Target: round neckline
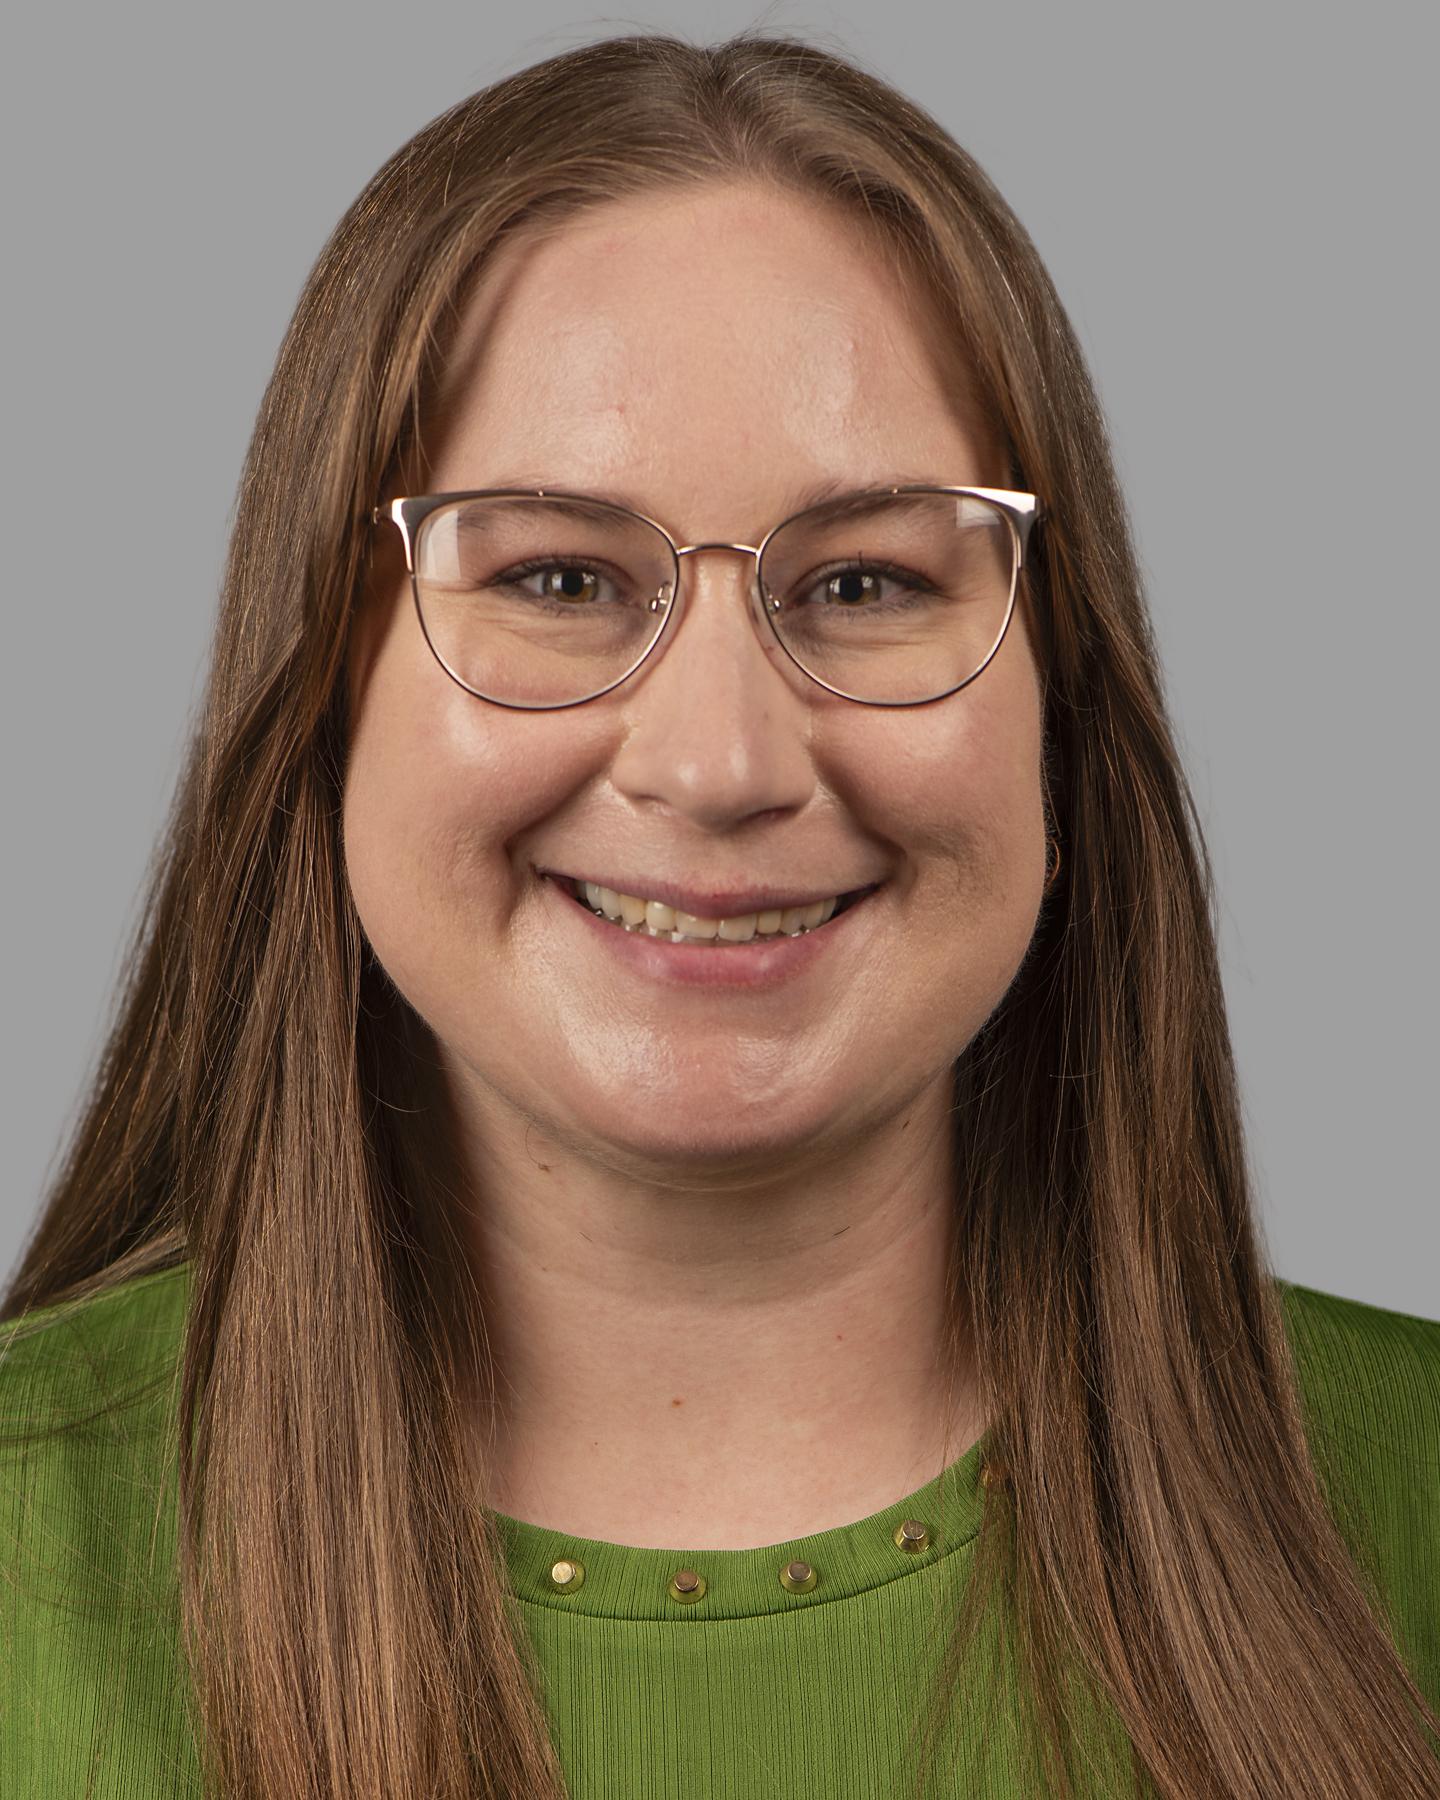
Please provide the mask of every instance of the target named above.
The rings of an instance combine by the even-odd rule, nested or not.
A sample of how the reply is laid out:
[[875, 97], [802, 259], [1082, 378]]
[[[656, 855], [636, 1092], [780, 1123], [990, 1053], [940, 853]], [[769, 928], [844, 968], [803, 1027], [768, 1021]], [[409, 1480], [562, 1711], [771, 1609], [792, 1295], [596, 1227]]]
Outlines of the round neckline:
[[[856, 1595], [889, 1582], [916, 1576], [969, 1544], [978, 1531], [984, 1505], [982, 1473], [991, 1439], [987, 1430], [960, 1456], [920, 1488], [863, 1519], [771, 1545], [744, 1549], [651, 1548], [610, 1543], [519, 1520], [486, 1508], [500, 1533], [513, 1593], [521, 1602], [597, 1618], [686, 1622], [783, 1614]], [[685, 1570], [700, 1577], [705, 1587], [699, 1598], [680, 1598], [671, 1582]], [[913, 1520], [926, 1528], [923, 1548], [904, 1548], [895, 1541], [901, 1526]], [[816, 1580], [810, 1586], [797, 1586], [791, 1563], [805, 1564]], [[574, 1586], [576, 1564], [584, 1577]]]

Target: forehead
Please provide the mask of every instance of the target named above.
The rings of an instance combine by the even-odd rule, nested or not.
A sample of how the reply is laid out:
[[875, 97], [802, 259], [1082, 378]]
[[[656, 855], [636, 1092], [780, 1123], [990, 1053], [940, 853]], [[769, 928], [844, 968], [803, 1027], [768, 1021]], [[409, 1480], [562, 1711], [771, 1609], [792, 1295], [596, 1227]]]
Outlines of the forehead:
[[505, 244], [464, 299], [420, 428], [428, 489], [494, 485], [604, 487], [700, 531], [762, 530], [787, 494], [828, 478], [861, 485], [893, 479], [990, 482], [1004, 477], [965, 373], [926, 295], [904, 275], [894, 250], [861, 223], [809, 199], [736, 184], [633, 197], [592, 209], [541, 236]]

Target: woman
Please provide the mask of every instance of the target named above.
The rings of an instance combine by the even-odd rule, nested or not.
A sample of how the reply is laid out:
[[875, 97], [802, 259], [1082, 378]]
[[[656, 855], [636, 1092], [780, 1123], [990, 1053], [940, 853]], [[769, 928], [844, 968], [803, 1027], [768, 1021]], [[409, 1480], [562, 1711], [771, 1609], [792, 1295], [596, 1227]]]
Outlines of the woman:
[[639, 36], [559, 55], [458, 105], [395, 155], [342, 220], [301, 297], [244, 470], [209, 695], [105, 1068], [3, 1308], [11, 1669], [0, 1778], [6, 1792], [192, 1793], [240, 1795], [1440, 1795], [1440, 1325], [1275, 1280], [1259, 1250], [1214, 945], [1210, 869], [1164, 711], [1149, 625], [1098, 406], [1070, 327], [1032, 244], [984, 175], [933, 120], [875, 78], [806, 44], [747, 35], [713, 49]]

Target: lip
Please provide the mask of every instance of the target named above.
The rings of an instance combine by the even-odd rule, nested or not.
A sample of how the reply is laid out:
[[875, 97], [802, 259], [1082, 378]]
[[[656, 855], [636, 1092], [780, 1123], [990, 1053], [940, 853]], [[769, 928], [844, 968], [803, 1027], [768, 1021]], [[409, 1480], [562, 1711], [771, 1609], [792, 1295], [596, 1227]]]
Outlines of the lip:
[[693, 889], [646, 880], [640, 884], [631, 884], [627, 878], [614, 879], [538, 866], [536, 873], [551, 880], [585, 882], [609, 888], [616, 893], [642, 895], [648, 900], [658, 901], [698, 918], [711, 919], [738, 918], [750, 913], [804, 906], [828, 898], [879, 886], [881, 882], [857, 883], [848, 888], [806, 893], [776, 887], [720, 890]]
[[687, 986], [764, 989], [792, 980], [838, 951], [861, 942], [876, 916], [870, 903], [878, 889], [873, 889], [823, 925], [793, 937], [784, 936], [714, 949], [703, 944], [679, 944], [633, 932], [599, 916], [569, 895], [553, 876], [544, 882], [552, 907], [628, 968], [658, 981]]

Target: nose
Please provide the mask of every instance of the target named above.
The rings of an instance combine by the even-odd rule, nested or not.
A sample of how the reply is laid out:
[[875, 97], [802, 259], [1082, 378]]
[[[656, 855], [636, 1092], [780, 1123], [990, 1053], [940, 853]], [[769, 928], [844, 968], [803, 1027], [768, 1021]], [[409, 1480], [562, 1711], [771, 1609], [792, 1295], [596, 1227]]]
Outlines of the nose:
[[[616, 694], [628, 717], [610, 769], [611, 781], [635, 803], [658, 800], [702, 830], [722, 830], [752, 815], [801, 807], [815, 785], [809, 750], [811, 701], [805, 689], [820, 691], [788, 657], [759, 611], [754, 546], [717, 541], [681, 547], [679, 616], [672, 618], [653, 655]], [[729, 552], [725, 562], [692, 560], [699, 551]]]

